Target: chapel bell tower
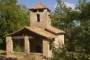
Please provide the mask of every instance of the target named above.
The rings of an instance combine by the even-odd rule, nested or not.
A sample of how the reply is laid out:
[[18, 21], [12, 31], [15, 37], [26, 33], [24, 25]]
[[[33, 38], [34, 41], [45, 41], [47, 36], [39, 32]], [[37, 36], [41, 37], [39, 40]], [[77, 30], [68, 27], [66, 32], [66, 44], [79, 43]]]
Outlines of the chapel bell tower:
[[41, 28], [45, 29], [46, 27], [51, 25], [50, 12], [50, 10], [41, 3], [40, 3], [36, 5], [31, 8], [30, 9], [30, 26], [37, 26]]

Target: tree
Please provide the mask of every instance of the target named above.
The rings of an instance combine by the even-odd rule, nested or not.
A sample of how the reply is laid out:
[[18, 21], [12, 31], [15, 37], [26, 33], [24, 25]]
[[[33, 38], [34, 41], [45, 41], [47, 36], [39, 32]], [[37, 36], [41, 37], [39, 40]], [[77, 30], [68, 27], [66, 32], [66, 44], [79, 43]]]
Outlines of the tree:
[[86, 54], [87, 58], [90, 58], [90, 49], [89, 44], [90, 46], [90, 39], [89, 41], [90, 37], [89, 38], [90, 34], [90, 16], [89, 18], [90, 14], [90, 2], [86, 2], [86, 0], [81, 1], [79, 2], [79, 6], [78, 7], [80, 11], [80, 15], [79, 19], [80, 23], [80, 26], [76, 28], [76, 32], [77, 32], [79, 33], [76, 35], [78, 47], [79, 45], [81, 47], [80, 51], [81, 50]]
[[68, 45], [68, 50], [70, 51], [74, 51], [75, 50], [75, 46], [74, 48], [75, 44], [75, 37], [74, 39], [75, 35], [73, 34], [76, 27], [76, 22], [78, 22], [79, 12], [75, 9], [69, 8], [71, 7], [68, 8], [65, 4], [65, 3], [60, 0], [57, 0], [57, 5], [54, 13], [52, 13], [52, 25], [58, 28], [62, 29], [66, 32], [65, 37], [65, 41], [67, 41], [68, 42], [66, 46]]
[[[85, 0], [78, 0], [79, 4], [74, 8], [76, 9], [67, 8], [65, 4], [60, 0], [57, 0], [57, 4], [58, 4], [54, 12], [53, 14], [52, 12], [52, 25], [58, 28], [62, 29], [66, 32], [65, 37], [65, 42], [66, 40], [65, 46], [69, 47], [68, 48], [68, 51], [71, 51], [75, 53], [77, 52], [82, 55], [80, 56], [82, 57], [78, 57], [79, 60], [89, 60], [90, 58], [90, 49], [89, 44], [90, 46], [90, 39], [89, 41], [90, 37], [89, 38], [90, 34], [90, 2], [88, 2]], [[57, 53], [57, 55], [60, 57], [59, 55], [61, 54], [58, 55]]]
[[6, 38], [4, 36], [19, 29], [27, 25], [29, 25], [29, 24], [28, 21], [29, 23], [28, 15], [28, 11], [25, 10], [27, 10], [26, 6], [22, 5], [18, 5], [17, 2], [17, 0], [0, 0], [0, 41], [4, 41], [3, 38]]

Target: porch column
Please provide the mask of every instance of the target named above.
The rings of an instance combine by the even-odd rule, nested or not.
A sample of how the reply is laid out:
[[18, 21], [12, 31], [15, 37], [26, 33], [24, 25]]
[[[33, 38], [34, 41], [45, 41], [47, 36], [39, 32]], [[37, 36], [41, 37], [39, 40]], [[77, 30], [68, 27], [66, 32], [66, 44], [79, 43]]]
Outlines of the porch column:
[[13, 51], [13, 42], [11, 36], [7, 36], [6, 39], [6, 49], [7, 53], [12, 53]]
[[28, 36], [24, 36], [25, 48], [25, 53], [30, 53], [29, 41], [29, 40]]
[[45, 40], [43, 40], [43, 56], [48, 57], [48, 42]]

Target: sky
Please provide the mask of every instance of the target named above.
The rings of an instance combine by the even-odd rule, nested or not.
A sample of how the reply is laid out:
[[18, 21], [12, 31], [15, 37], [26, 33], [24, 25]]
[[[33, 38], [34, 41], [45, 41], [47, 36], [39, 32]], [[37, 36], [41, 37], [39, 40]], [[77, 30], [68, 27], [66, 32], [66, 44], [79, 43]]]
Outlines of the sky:
[[[24, 4], [25, 5], [29, 8], [30, 8], [35, 5], [39, 3], [42, 3], [52, 11], [56, 10], [55, 9], [56, 4], [57, 4], [56, 0], [18, 0], [18, 4]], [[78, 2], [78, 0], [62, 0], [67, 6], [68, 7], [74, 8]]]

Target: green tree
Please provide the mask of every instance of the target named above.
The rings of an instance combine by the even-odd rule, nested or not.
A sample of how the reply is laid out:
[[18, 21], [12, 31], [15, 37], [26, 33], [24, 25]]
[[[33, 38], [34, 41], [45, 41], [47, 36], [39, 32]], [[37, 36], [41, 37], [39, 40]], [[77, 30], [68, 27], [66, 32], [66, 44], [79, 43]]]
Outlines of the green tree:
[[4, 36], [19, 29], [27, 25], [29, 25], [29, 21], [28, 16], [29, 18], [27, 9], [25, 5], [21, 5], [17, 4], [17, 0], [0, 0], [0, 43], [5, 40], [2, 39], [5, 38]]
[[80, 3], [79, 7], [78, 7], [80, 11], [80, 15], [79, 19], [80, 23], [80, 26], [76, 28], [76, 32], [78, 32], [78, 34], [76, 36], [77, 41], [77, 45], [81, 47], [80, 50], [86, 54], [86, 57], [87, 59], [90, 58], [90, 46], [89, 48], [90, 42], [90, 36], [89, 38], [90, 34], [90, 16], [89, 18], [90, 14], [90, 2], [86, 2], [86, 0], [82, 0], [84, 1], [80, 1]]
[[90, 49], [89, 44], [90, 46], [90, 39], [89, 41], [90, 37], [89, 39], [90, 33], [90, 23], [89, 25], [90, 21], [90, 2], [88, 2], [85, 0], [78, 0], [78, 4], [79, 3], [75, 8], [76, 9], [72, 9], [67, 7], [66, 6], [61, 0], [57, 0], [57, 4], [58, 4], [55, 10], [52, 14], [52, 25], [58, 28], [62, 29], [66, 32], [65, 37], [65, 41], [66, 41], [65, 45], [68, 47], [68, 51], [73, 51], [74, 53], [79, 52], [81, 55], [82, 56], [77, 58], [80, 60], [90, 60]]
[[[66, 32], [65, 37], [65, 41], [69, 42], [68, 43], [68, 50], [72, 51], [73, 50], [74, 52], [75, 48], [74, 45], [75, 47], [75, 43], [74, 36], [76, 36], [72, 33], [74, 33], [74, 30], [76, 26], [76, 22], [78, 22], [78, 20], [79, 12], [75, 9], [69, 8], [71, 7], [68, 8], [61, 0], [57, 0], [57, 5], [54, 13], [52, 13], [52, 25], [58, 28], [62, 29]], [[66, 44], [66, 46], [67, 46], [67, 45]]]

